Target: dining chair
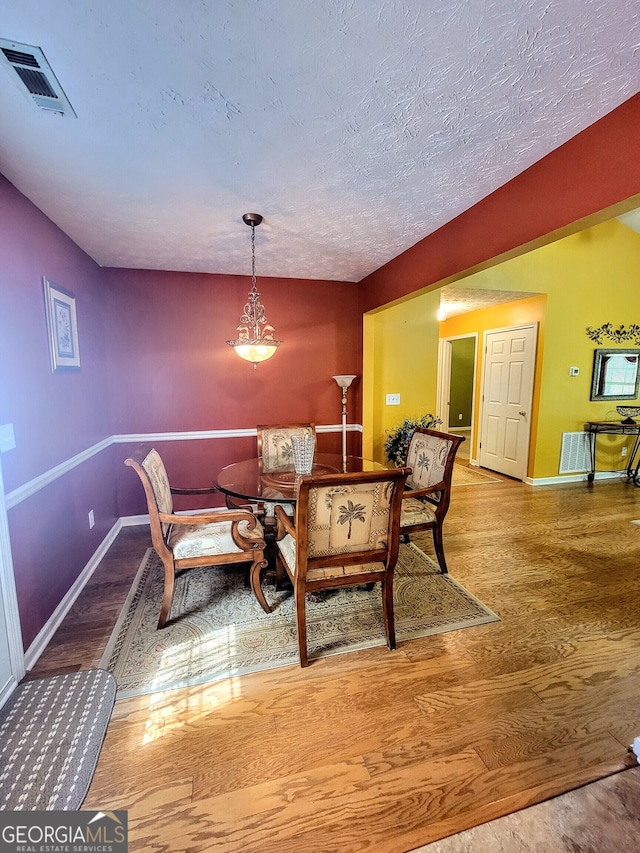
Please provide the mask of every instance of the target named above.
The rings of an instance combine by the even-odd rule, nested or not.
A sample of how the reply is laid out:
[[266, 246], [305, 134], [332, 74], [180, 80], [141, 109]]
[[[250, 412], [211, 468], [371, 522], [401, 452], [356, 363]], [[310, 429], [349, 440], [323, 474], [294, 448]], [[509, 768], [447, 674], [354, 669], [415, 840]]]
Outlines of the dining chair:
[[257, 455], [262, 461], [263, 471], [267, 473], [276, 471], [293, 465], [293, 450], [291, 436], [309, 434], [316, 438], [316, 429], [314, 423], [295, 423], [293, 424], [269, 425], [257, 425]]
[[[261, 463], [261, 469], [263, 473], [276, 473], [280, 470], [293, 467], [293, 449], [291, 439], [292, 435], [299, 435], [310, 434], [316, 437], [315, 423], [297, 423], [295, 424], [269, 425], [257, 425], [257, 456]], [[257, 503], [249, 504], [227, 495], [226, 504], [228, 508], [246, 507], [256, 514], [260, 520], [268, 526], [274, 523], [274, 510], [276, 505], [281, 505], [289, 515], [293, 515], [292, 504], [266, 500]]]
[[262, 526], [253, 514], [245, 510], [233, 510], [217, 509], [176, 514], [173, 509], [173, 495], [208, 494], [216, 489], [180, 489], [171, 487], [163, 461], [155, 449], [147, 450], [142, 448], [125, 460], [125, 464], [133, 468], [142, 482], [148, 506], [152, 545], [164, 566], [164, 589], [158, 626], [163, 629], [169, 615], [173, 598], [175, 577], [178, 571], [190, 568], [250, 562], [249, 580], [254, 594], [265, 612], [272, 612], [264, 596], [260, 582], [260, 571], [268, 565], [264, 555], [265, 544]]
[[464, 436], [455, 435], [425, 428], [415, 428], [409, 443], [406, 464], [411, 470], [407, 478], [402, 504], [400, 531], [402, 537], [408, 539], [410, 534], [419, 531], [432, 530], [436, 556], [442, 575], [448, 571], [444, 553], [443, 534], [443, 525], [450, 503], [453, 469], [455, 457], [460, 444], [465, 440]]
[[329, 588], [364, 585], [370, 587], [377, 582], [381, 582], [384, 622], [387, 645], [390, 650], [396, 646], [393, 601], [393, 578], [399, 551], [399, 535], [402, 494], [409, 469], [400, 468], [389, 470], [304, 476], [300, 477], [294, 520], [279, 505], [275, 508], [278, 524], [276, 556], [278, 573], [286, 573], [293, 585], [300, 664], [305, 668], [308, 664], [306, 606], [306, 594]]

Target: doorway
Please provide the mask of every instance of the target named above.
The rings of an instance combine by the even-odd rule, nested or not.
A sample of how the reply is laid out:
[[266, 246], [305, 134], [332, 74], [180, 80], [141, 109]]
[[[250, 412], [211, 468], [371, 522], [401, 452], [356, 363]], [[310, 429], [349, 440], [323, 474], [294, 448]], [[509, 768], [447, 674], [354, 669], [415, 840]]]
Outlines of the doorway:
[[467, 440], [461, 446], [458, 452], [458, 460], [470, 460], [473, 442], [477, 353], [478, 333], [440, 339], [438, 395], [438, 416], [442, 421], [442, 429], [447, 432], [464, 435]]

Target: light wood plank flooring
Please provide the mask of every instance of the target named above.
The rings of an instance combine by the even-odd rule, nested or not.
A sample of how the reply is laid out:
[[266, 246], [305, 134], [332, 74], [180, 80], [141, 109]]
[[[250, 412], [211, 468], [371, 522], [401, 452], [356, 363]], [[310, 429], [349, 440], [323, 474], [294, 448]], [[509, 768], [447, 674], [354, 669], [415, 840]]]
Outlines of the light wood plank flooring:
[[[621, 480], [536, 488], [506, 479], [498, 483], [456, 487], [444, 532], [451, 575], [501, 616], [501, 622], [404, 643], [391, 653], [384, 647], [320, 660], [305, 670], [290, 667], [198, 687], [120, 701], [116, 706], [85, 808], [129, 810], [130, 850], [307, 853], [403, 853], [624, 769], [634, 763], [626, 748], [640, 732], [640, 529], [629, 522], [640, 517], [640, 490]], [[145, 528], [123, 529], [30, 676], [43, 676], [96, 665], [149, 541]]]

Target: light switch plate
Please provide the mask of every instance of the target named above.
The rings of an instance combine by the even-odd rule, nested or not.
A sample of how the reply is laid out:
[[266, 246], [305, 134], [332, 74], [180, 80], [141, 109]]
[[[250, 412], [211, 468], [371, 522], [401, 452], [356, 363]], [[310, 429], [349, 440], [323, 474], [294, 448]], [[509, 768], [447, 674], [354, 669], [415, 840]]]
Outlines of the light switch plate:
[[579, 369], [577, 366], [573, 366], [569, 368], [569, 374], [572, 378], [579, 375]]
[[0, 452], [5, 452], [15, 448], [16, 446], [13, 424], [9, 423], [9, 424], [0, 425]]
[[400, 405], [400, 394], [386, 394], [386, 405]]

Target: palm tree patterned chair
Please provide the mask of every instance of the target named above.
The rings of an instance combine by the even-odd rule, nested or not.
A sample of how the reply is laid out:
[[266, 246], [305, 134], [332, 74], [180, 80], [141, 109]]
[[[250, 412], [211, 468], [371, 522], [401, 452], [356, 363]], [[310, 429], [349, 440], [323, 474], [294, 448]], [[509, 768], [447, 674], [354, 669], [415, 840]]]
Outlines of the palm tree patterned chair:
[[251, 512], [238, 509], [229, 511], [224, 509], [188, 514], [175, 514], [173, 510], [173, 494], [208, 494], [216, 489], [171, 489], [163, 461], [157, 451], [140, 449], [137, 453], [125, 460], [125, 464], [133, 468], [142, 482], [148, 506], [152, 545], [164, 565], [164, 590], [158, 625], [159, 630], [165, 626], [172, 604], [176, 572], [189, 568], [251, 562], [249, 577], [253, 592], [265, 612], [272, 612], [263, 594], [260, 582], [260, 571], [268, 565], [264, 555], [265, 546], [263, 528]]
[[393, 604], [393, 578], [399, 550], [399, 533], [402, 496], [408, 469], [329, 474], [314, 477], [304, 476], [300, 478], [294, 520], [279, 506], [275, 506], [278, 525], [276, 557], [278, 574], [286, 573], [293, 584], [300, 663], [303, 667], [308, 665], [306, 614], [306, 594], [329, 588], [374, 584], [381, 581], [385, 631], [388, 649], [394, 649], [396, 645]]
[[409, 443], [406, 465], [412, 470], [407, 479], [402, 506], [400, 534], [408, 539], [410, 534], [419, 531], [432, 530], [435, 551], [440, 570], [444, 575], [448, 571], [445, 557], [443, 539], [443, 525], [450, 503], [453, 468], [456, 452], [465, 437], [424, 428], [416, 428]]

